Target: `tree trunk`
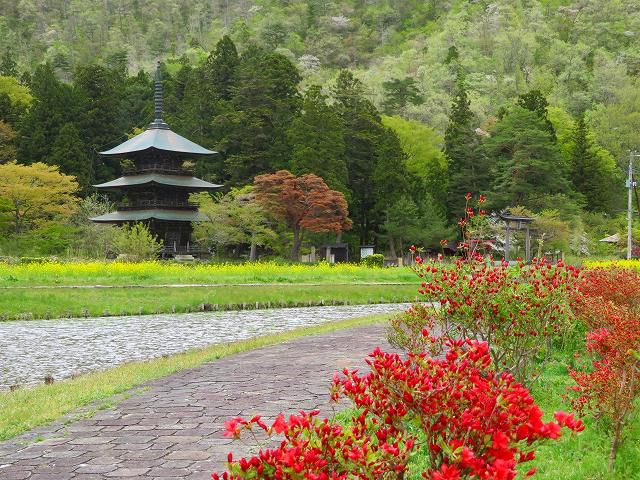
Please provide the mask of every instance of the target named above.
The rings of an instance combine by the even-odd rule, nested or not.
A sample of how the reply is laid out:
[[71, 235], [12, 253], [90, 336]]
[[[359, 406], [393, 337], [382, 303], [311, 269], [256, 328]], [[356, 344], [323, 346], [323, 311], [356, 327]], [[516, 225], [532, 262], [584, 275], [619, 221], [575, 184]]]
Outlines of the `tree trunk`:
[[618, 449], [620, 445], [622, 438], [622, 430], [625, 423], [621, 422], [615, 426], [614, 431], [614, 436], [611, 447], [610, 452], [608, 464], [608, 468], [609, 472], [613, 472], [614, 467]]
[[256, 260], [256, 254], [257, 246], [255, 242], [253, 240], [250, 246], [250, 250], [249, 261], [251, 262], [255, 262]]
[[299, 227], [294, 227], [293, 232], [293, 244], [291, 254], [291, 260], [295, 261], [299, 261], [299, 250], [302, 243], [302, 237], [301, 232]]
[[393, 236], [390, 235], [389, 238], [389, 242], [390, 252], [392, 257], [397, 260], [398, 257], [396, 252], [395, 243]]

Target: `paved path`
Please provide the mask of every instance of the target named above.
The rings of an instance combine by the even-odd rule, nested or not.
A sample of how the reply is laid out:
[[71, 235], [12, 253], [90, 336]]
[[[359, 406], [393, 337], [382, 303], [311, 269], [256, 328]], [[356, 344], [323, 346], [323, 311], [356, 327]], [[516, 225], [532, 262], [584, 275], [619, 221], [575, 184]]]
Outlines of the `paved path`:
[[258, 413], [270, 419], [282, 411], [289, 413], [320, 408], [323, 414], [330, 415], [333, 407], [329, 405], [328, 390], [334, 372], [345, 368], [363, 367], [366, 355], [377, 346], [388, 347], [384, 339], [384, 326], [379, 324], [297, 339], [289, 342], [231, 356], [150, 383], [147, 390], [133, 395], [110, 410], [100, 411], [91, 418], [72, 422], [65, 426], [63, 421], [33, 431], [16, 439], [0, 444], [0, 480], [125, 479], [140, 478], [209, 480], [213, 471], [222, 471], [229, 451], [239, 454], [248, 452], [251, 448], [222, 437], [224, 421], [236, 415], [248, 417]]

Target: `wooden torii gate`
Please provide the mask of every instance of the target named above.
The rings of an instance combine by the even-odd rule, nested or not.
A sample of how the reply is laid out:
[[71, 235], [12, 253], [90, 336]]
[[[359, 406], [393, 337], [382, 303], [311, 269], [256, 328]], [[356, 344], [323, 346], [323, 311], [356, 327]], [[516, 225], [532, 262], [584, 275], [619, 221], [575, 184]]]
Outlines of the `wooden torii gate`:
[[506, 214], [500, 214], [500, 218], [505, 222], [505, 251], [504, 258], [508, 263], [511, 244], [511, 231], [516, 231], [525, 230], [525, 259], [528, 264], [531, 260], [530, 229], [531, 223], [535, 220], [531, 217], [521, 216]]

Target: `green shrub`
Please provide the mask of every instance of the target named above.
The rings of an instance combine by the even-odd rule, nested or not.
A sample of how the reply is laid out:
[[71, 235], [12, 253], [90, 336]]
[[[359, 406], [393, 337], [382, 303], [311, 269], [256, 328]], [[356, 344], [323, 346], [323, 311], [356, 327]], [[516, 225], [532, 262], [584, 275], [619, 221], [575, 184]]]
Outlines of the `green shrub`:
[[384, 255], [380, 254], [373, 254], [361, 259], [361, 264], [368, 267], [373, 268], [382, 268], [384, 265]]
[[137, 262], [156, 258], [157, 254], [162, 248], [162, 244], [152, 235], [147, 226], [141, 223], [137, 223], [132, 225], [125, 225], [116, 232], [113, 241], [113, 247], [115, 252], [119, 255], [125, 256], [128, 261]]

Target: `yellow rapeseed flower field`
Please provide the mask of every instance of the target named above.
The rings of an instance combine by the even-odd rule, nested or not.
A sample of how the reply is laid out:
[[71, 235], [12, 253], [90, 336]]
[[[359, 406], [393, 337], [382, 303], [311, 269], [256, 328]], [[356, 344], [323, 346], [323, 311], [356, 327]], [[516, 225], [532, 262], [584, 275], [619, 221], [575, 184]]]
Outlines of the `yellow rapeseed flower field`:
[[347, 282], [415, 282], [416, 276], [409, 268], [370, 268], [356, 264], [286, 264], [271, 262], [210, 264], [206, 263], [184, 264], [156, 261], [135, 263], [123, 262], [60, 262], [51, 261], [45, 262], [18, 264], [0, 263], [0, 286], [41, 285], [131, 284], [240, 283], [294, 283], [315, 282], [324, 283]]
[[585, 261], [584, 264], [585, 268], [623, 268], [634, 269], [640, 271], [640, 259], [633, 259], [629, 260], [613, 260], [591, 261]]

